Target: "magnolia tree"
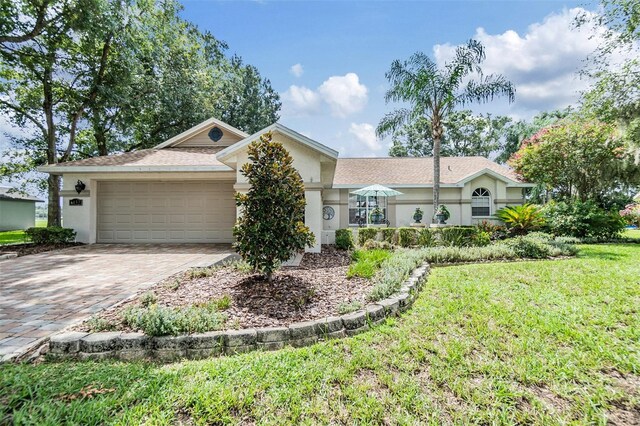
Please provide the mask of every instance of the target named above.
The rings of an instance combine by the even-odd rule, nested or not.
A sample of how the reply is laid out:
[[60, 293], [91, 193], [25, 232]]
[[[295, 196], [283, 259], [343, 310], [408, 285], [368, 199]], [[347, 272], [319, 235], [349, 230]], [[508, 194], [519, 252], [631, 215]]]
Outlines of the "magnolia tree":
[[248, 147], [249, 161], [241, 167], [241, 173], [247, 178], [250, 188], [246, 194], [236, 193], [236, 204], [241, 207], [242, 213], [234, 228], [234, 235], [236, 239], [235, 248], [242, 258], [252, 266], [254, 270], [263, 273], [268, 281], [272, 281], [272, 275], [281, 263], [289, 259], [294, 252], [303, 250], [307, 246], [311, 247], [315, 242], [314, 235], [304, 223], [305, 204], [304, 187], [300, 174], [292, 165], [293, 160], [282, 144], [272, 141], [271, 132], [261, 135], [260, 140], [252, 142]]

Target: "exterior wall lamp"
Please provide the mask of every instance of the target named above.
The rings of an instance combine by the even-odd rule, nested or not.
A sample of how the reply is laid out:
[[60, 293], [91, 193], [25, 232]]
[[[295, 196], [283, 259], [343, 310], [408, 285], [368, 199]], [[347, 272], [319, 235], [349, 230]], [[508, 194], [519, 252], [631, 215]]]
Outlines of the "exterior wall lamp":
[[86, 187], [85, 183], [84, 183], [80, 180], [79, 179], [75, 185], [75, 189], [78, 194], [80, 194]]

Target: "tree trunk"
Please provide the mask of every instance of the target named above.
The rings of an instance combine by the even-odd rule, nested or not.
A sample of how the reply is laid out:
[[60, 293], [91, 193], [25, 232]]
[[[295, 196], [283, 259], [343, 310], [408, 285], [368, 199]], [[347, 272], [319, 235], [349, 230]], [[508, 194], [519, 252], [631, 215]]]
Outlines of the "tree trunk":
[[435, 215], [439, 207], [440, 177], [440, 162], [441, 140], [443, 133], [443, 128], [439, 117], [434, 117], [432, 121], [432, 135], [434, 140], [433, 151], [433, 209], [432, 223], [436, 223], [435, 219]]
[[61, 226], [60, 192], [60, 176], [56, 175], [50, 174], [48, 178], [48, 217], [47, 226]]
[[[53, 66], [55, 59], [54, 55], [50, 54], [44, 67], [43, 76], [43, 93], [44, 97], [43, 104], [43, 110], [45, 114], [46, 122], [46, 133], [44, 136], [47, 142], [47, 164], [57, 164], [58, 158], [56, 147], [56, 128], [53, 110], [54, 106], [53, 97], [52, 72]], [[47, 226], [61, 226], [60, 197], [60, 176], [50, 174], [47, 180], [48, 184], [48, 217]]]

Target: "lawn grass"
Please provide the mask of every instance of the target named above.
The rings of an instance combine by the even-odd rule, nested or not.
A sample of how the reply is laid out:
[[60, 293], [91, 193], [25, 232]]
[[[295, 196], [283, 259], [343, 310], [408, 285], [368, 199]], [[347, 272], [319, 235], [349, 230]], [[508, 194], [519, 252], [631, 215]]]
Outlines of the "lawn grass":
[[0, 245], [6, 244], [23, 243], [25, 242], [25, 234], [23, 230], [16, 230], [14, 231], [6, 231], [0, 232]]
[[[26, 242], [25, 237], [24, 230], [15, 230], [13, 231], [6, 231], [0, 232], [0, 245], [7, 244], [22, 243]], [[36, 219], [35, 224], [36, 227], [45, 227], [47, 223], [47, 219]]]
[[363, 335], [302, 348], [172, 364], [104, 362], [69, 362], [0, 366], [0, 423], [99, 424], [171, 424], [192, 422], [196, 424], [444, 424], [604, 424], [612, 415], [619, 424], [631, 423], [640, 404], [640, 261], [640, 247], [634, 244], [584, 245], [576, 258], [533, 262], [484, 264], [436, 268], [411, 311]]
[[640, 229], [625, 229], [623, 232], [622, 236], [627, 238], [640, 239]]
[[376, 249], [372, 249], [370, 250], [356, 250], [353, 254], [353, 262], [349, 267], [347, 274], [348, 278], [356, 277], [371, 278], [381, 266], [382, 262], [391, 256], [392, 252], [388, 250]]

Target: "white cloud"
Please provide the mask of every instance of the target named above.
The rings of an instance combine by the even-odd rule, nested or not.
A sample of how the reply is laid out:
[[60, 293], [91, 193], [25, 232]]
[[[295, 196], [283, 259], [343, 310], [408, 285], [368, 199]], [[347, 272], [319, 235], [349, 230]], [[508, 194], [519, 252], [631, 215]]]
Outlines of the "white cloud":
[[290, 73], [296, 77], [300, 77], [303, 75], [304, 71], [304, 70], [303, 66], [299, 63], [298, 63], [290, 67]]
[[379, 151], [382, 147], [381, 142], [377, 139], [373, 125], [366, 123], [357, 124], [352, 122], [349, 129], [349, 133], [353, 134], [359, 142], [363, 143], [369, 150], [375, 151]]
[[283, 113], [293, 115], [308, 115], [322, 112], [320, 106], [325, 105], [329, 107], [333, 116], [344, 117], [362, 110], [366, 105], [368, 101], [368, 89], [365, 85], [360, 83], [358, 75], [354, 73], [349, 73], [343, 76], [331, 76], [320, 85], [315, 91], [303, 86], [292, 85], [283, 95]]
[[315, 91], [303, 86], [292, 85], [283, 95], [283, 111], [291, 113], [293, 115], [302, 115], [316, 113], [319, 109], [321, 100], [319, 95]]
[[[516, 87], [516, 108], [522, 110], [546, 110], [565, 107], [578, 101], [580, 91], [587, 89], [590, 83], [588, 79], [579, 77], [578, 73], [585, 65], [584, 61], [596, 48], [601, 41], [604, 33], [603, 28], [575, 28], [574, 19], [577, 14], [584, 13], [593, 14], [580, 8], [573, 8], [549, 15], [541, 22], [530, 25], [525, 34], [521, 35], [511, 29], [501, 34], [489, 34], [482, 28], [478, 28], [473, 38], [479, 41], [485, 46], [486, 60], [482, 65], [484, 74], [504, 74]], [[448, 44], [434, 46], [434, 55], [439, 66], [452, 58], [456, 47]]]
[[354, 73], [348, 73], [343, 76], [333, 76], [328, 79], [318, 88], [318, 92], [330, 107], [334, 116], [343, 117], [362, 110], [367, 103], [368, 99], [368, 90], [366, 86], [360, 83], [358, 75]]

